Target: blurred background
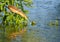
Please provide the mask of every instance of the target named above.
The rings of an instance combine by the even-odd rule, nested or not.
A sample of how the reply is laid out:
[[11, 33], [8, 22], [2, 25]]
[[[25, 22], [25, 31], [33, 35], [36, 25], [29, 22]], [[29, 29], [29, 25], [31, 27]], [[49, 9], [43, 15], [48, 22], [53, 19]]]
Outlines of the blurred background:
[[[33, 0], [33, 7], [32, 8], [28, 8], [25, 6], [24, 5], [24, 9], [29, 10], [29, 12], [27, 16], [28, 16], [31, 21], [35, 21], [36, 23], [36, 25], [32, 25], [32, 27], [28, 22], [28, 26], [25, 27], [27, 30], [24, 34], [20, 35], [15, 36], [17, 37], [13, 36], [12, 38], [8, 39], [4, 36], [7, 36], [5, 34], [5, 30], [7, 29], [3, 29], [3, 30], [1, 28], [0, 32], [2, 33], [3, 32], [3, 34], [0, 34], [0, 41], [3, 42], [60, 42], [60, 0]], [[9, 28], [8, 26], [7, 28]], [[3, 26], [3, 28], [4, 28], [4, 27]], [[13, 30], [12, 29], [12, 31], [13, 31]]]

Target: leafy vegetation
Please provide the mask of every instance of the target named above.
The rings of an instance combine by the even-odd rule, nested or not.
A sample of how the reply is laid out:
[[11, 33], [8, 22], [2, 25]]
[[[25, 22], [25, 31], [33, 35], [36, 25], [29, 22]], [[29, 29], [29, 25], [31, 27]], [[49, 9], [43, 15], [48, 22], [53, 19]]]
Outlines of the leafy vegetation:
[[[24, 6], [31, 7], [32, 3], [33, 5], [32, 0], [28, 1], [30, 0], [0, 0], [0, 14], [2, 15], [3, 13], [2, 19], [2, 23], [5, 25], [13, 25], [18, 27], [22, 27], [27, 25], [27, 21], [23, 18], [15, 13], [13, 13], [5, 6], [11, 5], [15, 6], [19, 8], [26, 14], [28, 14], [28, 10], [26, 10], [25, 11]], [[2, 13], [1, 14], [1, 12], [2, 12]]]
[[[28, 22], [27, 24], [27, 20], [24, 19], [24, 18], [17, 14], [12, 12], [8, 9], [8, 5], [12, 5], [15, 6], [20, 9], [26, 14], [30, 13], [29, 12], [29, 11], [24, 9], [24, 6], [28, 7], [26, 8], [32, 7], [32, 3], [33, 5], [32, 0], [0, 0], [0, 22], [1, 20], [0, 27], [1, 27], [0, 30], [2, 28], [3, 31], [7, 33], [8, 34], [9, 33], [18, 31], [20, 28], [20, 30], [27, 26]], [[5, 30], [6, 31], [4, 31], [4, 30]]]

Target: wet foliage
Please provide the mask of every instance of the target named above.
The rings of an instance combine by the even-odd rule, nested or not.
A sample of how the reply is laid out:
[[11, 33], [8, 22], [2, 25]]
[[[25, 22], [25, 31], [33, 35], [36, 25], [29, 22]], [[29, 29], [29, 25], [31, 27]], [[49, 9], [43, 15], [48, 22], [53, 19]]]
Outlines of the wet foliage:
[[24, 19], [24, 18], [17, 14], [10, 11], [8, 8], [9, 5], [15, 6], [20, 9], [27, 15], [29, 12], [28, 10], [24, 9], [24, 6], [28, 7], [26, 8], [32, 7], [32, 3], [33, 5], [32, 0], [0, 0], [0, 28], [1, 26], [0, 30], [1, 30], [6, 34], [4, 35], [8, 35], [12, 33], [13, 32], [17, 32], [24, 28], [28, 25], [28, 21]]

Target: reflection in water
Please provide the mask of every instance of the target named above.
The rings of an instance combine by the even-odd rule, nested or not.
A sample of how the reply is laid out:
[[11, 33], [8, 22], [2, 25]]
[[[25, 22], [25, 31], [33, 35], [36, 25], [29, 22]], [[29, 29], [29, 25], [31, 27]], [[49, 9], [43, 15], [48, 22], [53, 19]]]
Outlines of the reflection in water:
[[32, 31], [28, 31], [25, 33], [26, 34], [22, 36], [22, 42], [40, 42], [40, 38], [38, 37], [36, 37], [38, 36], [34, 34], [37, 32], [30, 30]]
[[[28, 25], [27, 28], [27, 32], [26, 32], [22, 35], [17, 35], [16, 38], [12, 39], [14, 38], [11, 38], [11, 42], [60, 42], [59, 38], [60, 40], [60, 23], [59, 25], [60, 21], [60, 20], [58, 20], [59, 21], [55, 20], [57, 16], [58, 18], [59, 19], [60, 19], [60, 4], [59, 6], [60, 0], [56, 1], [58, 0], [34, 0], [34, 4], [36, 7], [32, 9], [29, 9], [27, 10], [30, 10], [30, 14], [28, 15], [32, 21], [36, 21], [36, 25], [34, 26], [32, 26]], [[26, 10], [27, 8], [25, 6]], [[56, 30], [56, 28], [57, 28], [57, 29]], [[3, 37], [3, 36], [2, 35], [2, 37]]]

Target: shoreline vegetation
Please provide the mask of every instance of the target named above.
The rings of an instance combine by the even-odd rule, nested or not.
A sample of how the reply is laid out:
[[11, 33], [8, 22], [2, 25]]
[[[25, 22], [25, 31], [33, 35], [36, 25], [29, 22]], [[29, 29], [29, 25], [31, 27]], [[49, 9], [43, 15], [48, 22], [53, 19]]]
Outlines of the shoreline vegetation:
[[[0, 4], [1, 2], [0, 7], [0, 16], [1, 14], [0, 18], [1, 16], [0, 22], [1, 20], [0, 27], [1, 27], [0, 30], [4, 33], [6, 33], [3, 35], [9, 36], [11, 34], [12, 35], [16, 35], [20, 33], [23, 34], [26, 30], [26, 26], [28, 25], [28, 21], [19, 15], [18, 14], [18, 13], [11, 12], [8, 8], [9, 5], [15, 6], [20, 9], [21, 9], [21, 11], [25, 13], [26, 16], [29, 12], [28, 10], [24, 9], [24, 5], [25, 6], [28, 8], [32, 7], [33, 2], [31, 1], [33, 0], [28, 1], [30, 0], [11, 0], [13, 1], [9, 0], [0, 0]], [[6, 8], [6, 6], [7, 6], [7, 7]]]

